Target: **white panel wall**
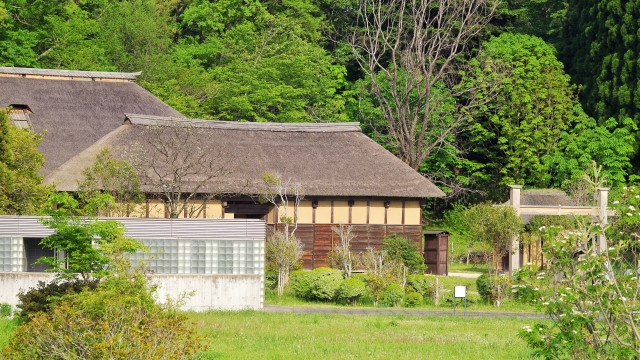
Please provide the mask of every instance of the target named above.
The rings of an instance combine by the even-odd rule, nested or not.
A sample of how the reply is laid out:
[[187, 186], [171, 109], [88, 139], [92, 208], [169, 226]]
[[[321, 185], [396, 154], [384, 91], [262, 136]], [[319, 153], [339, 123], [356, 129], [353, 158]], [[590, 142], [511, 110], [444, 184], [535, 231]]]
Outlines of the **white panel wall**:
[[[264, 300], [263, 275], [204, 275], [166, 274], [160, 275], [156, 274], [149, 277], [150, 282], [158, 286], [157, 293], [159, 302], [168, 296], [175, 300], [182, 294], [194, 291], [194, 295], [187, 298], [183, 309], [199, 311], [214, 310], [221, 310], [262, 309]], [[49, 282], [54, 278], [54, 274], [44, 273], [6, 272], [0, 274], [0, 303], [6, 303], [16, 306], [18, 302], [17, 294], [21, 289], [25, 290], [36, 286], [39, 281]]]

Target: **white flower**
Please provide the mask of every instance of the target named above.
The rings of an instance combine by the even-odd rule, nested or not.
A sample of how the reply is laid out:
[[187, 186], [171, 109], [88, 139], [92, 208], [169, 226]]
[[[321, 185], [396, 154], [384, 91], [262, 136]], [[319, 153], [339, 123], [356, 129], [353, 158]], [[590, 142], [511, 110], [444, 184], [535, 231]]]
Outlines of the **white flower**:
[[517, 289], [513, 289], [512, 292], [512, 293], [516, 293], [517, 291]]
[[572, 330], [573, 333], [576, 334], [577, 334], [577, 331], [576, 330]]
[[567, 315], [565, 314], [560, 314], [559, 317], [564, 317]]
[[640, 198], [640, 195], [636, 195], [635, 198]]
[[543, 302], [543, 306], [548, 306], [549, 304], [549, 302]]
[[629, 206], [629, 210], [630, 210], [634, 211], [635, 209], [635, 207], [631, 205]]
[[614, 204], [619, 204], [619, 200], [618, 202], [617, 200], [612, 203]]
[[614, 247], [610, 247], [609, 246], [608, 251], [613, 251], [616, 249]]
[[532, 332], [532, 329], [528, 329], [525, 331], [529, 332]]
[[534, 291], [539, 291], [539, 289], [537, 287], [532, 290]]
[[626, 213], [626, 215], [630, 217], [633, 216], [631, 213]]

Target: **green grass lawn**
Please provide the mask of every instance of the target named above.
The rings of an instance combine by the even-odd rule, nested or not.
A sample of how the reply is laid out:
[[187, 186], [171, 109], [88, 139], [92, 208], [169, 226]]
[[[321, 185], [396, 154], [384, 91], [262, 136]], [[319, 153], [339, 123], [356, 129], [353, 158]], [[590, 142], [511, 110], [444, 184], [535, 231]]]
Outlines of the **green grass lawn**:
[[[10, 335], [18, 324], [18, 320], [9, 320], [5, 318], [0, 318], [0, 349], [4, 348], [7, 345]], [[1, 352], [0, 357], [1, 359]]]
[[449, 265], [449, 269], [448, 267], [449, 272], [475, 273], [487, 273], [487, 268], [485, 264], [473, 265], [475, 264], [469, 264], [450, 262]]
[[190, 315], [210, 344], [210, 349], [202, 355], [202, 359], [353, 359], [357, 358], [382, 359], [532, 359], [531, 352], [515, 334], [525, 325], [533, 325], [533, 320], [510, 318], [475, 318], [456, 316], [420, 317], [416, 316], [327, 315], [313, 314], [275, 314], [259, 312], [209, 312]]
[[[193, 320], [209, 347], [198, 359], [352, 359], [356, 358], [385, 359], [531, 359], [531, 352], [515, 334], [525, 325], [533, 325], [537, 320], [512, 318], [479, 318], [456, 316], [413, 316], [391, 315], [383, 316], [355, 315], [280, 314], [251, 311], [236, 312], [222, 312], [188, 313], [189, 317]], [[8, 337], [17, 325], [16, 321], [0, 320], [0, 349], [6, 344]]]

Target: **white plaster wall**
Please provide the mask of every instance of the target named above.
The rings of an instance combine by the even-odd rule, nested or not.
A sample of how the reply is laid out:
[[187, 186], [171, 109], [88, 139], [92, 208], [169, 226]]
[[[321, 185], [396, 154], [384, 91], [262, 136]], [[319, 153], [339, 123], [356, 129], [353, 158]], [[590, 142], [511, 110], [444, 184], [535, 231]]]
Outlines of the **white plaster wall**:
[[258, 310], [263, 308], [264, 295], [263, 280], [263, 275], [202, 275], [180, 274], [155, 274], [150, 276], [151, 283], [158, 285], [157, 293], [159, 301], [165, 299], [168, 294], [174, 300], [181, 294], [194, 291], [194, 294], [186, 299], [183, 309], [187, 310], [204, 311], [213, 309], [220, 310], [234, 310], [251, 309]]
[[54, 278], [54, 274], [37, 272], [0, 272], [0, 303], [7, 303], [13, 306], [18, 305], [18, 300], [17, 295], [20, 290], [28, 290], [29, 288], [36, 287], [39, 281], [48, 282]]
[[[178, 274], [155, 274], [150, 276], [151, 283], [158, 286], [157, 291], [158, 298], [161, 302], [168, 296], [175, 300], [182, 294], [194, 291], [194, 294], [186, 299], [183, 309], [187, 310], [202, 311], [215, 309], [220, 310], [262, 309], [264, 300], [263, 275], [200, 275]], [[21, 288], [25, 290], [36, 286], [39, 281], [49, 282], [54, 278], [54, 274], [44, 273], [12, 272], [0, 272], [0, 303], [8, 303], [14, 306], [18, 303], [17, 295]]]

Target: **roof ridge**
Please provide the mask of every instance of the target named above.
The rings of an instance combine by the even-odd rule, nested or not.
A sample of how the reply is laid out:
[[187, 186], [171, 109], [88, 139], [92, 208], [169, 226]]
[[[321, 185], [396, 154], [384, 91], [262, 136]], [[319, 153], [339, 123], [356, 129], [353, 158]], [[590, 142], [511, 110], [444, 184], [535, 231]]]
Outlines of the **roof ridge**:
[[134, 114], [125, 114], [125, 124], [167, 126], [172, 124], [179, 123], [189, 126], [227, 130], [260, 131], [287, 132], [362, 132], [359, 122], [329, 123], [283, 123], [261, 122], [244, 122], [213, 120], [187, 119]]
[[0, 67], [0, 74], [11, 74], [27, 76], [27, 75], [38, 76], [54, 76], [59, 77], [82, 78], [118, 79], [129, 80], [136, 80], [137, 76], [141, 75], [141, 71], [133, 73], [117, 72], [93, 71], [70, 70], [54, 69], [23, 68], [21, 67]]

